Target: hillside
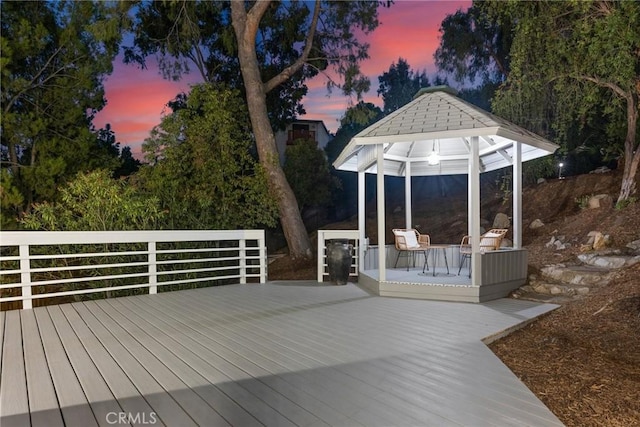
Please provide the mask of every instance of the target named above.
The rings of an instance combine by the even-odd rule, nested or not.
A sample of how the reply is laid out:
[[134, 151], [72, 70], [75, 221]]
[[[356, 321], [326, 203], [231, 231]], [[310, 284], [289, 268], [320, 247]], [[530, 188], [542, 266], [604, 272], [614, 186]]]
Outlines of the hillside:
[[[494, 343], [490, 347], [567, 426], [623, 426], [640, 425], [640, 282], [640, 263], [617, 272], [607, 286], [597, 287], [584, 296], [565, 298], [560, 308], [534, 323]], [[612, 172], [604, 174], [591, 174], [552, 180], [526, 188], [523, 192], [523, 242], [529, 253], [530, 274], [536, 274], [546, 265], [572, 262], [580, 252], [581, 245], [587, 243], [589, 232], [597, 231], [610, 236], [611, 248], [624, 248], [627, 244], [640, 238], [640, 202], [618, 211], [611, 204], [595, 209], [581, 209], [578, 202], [596, 194], [608, 194], [615, 201], [620, 185], [620, 174]], [[466, 192], [458, 191], [441, 199], [433, 197], [415, 201], [414, 222], [436, 242], [456, 242], [466, 231]], [[269, 266], [270, 279], [315, 279], [315, 263], [294, 263], [284, 256]], [[497, 212], [503, 212], [510, 216], [510, 202], [503, 203], [502, 194], [489, 184], [483, 190], [482, 220], [485, 228], [490, 226]], [[387, 228], [403, 227], [404, 215], [401, 208], [392, 205], [387, 220]], [[375, 209], [370, 207], [367, 220], [367, 235], [376, 240]], [[328, 229], [354, 229], [358, 223], [355, 219], [322, 227]], [[548, 245], [552, 237], [562, 239], [564, 250]], [[538, 218], [545, 225], [531, 230], [529, 224]], [[388, 235], [385, 240], [391, 244], [392, 238]]]

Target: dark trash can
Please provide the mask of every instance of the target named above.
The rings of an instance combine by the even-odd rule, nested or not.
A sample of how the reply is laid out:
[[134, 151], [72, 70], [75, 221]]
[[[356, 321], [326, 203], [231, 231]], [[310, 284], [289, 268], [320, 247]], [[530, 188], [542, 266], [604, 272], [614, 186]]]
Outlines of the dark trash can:
[[336, 239], [328, 241], [327, 247], [327, 262], [329, 275], [331, 282], [337, 285], [346, 285], [348, 280], [351, 268], [352, 260], [353, 245], [349, 244], [347, 240], [339, 240]]

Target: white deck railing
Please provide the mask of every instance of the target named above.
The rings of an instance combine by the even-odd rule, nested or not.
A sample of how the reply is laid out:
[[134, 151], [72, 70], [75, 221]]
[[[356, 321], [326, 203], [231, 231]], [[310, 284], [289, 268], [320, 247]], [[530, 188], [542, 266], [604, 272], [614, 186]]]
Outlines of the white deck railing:
[[318, 230], [318, 243], [317, 252], [318, 256], [317, 263], [317, 282], [323, 282], [325, 276], [329, 276], [326, 260], [326, 241], [334, 239], [347, 240], [354, 246], [353, 257], [350, 273], [350, 277], [357, 277], [359, 272], [359, 230]]
[[240, 283], [246, 283], [248, 278], [255, 278], [261, 283], [266, 282], [266, 245], [264, 230], [209, 231], [204, 230], [173, 230], [169, 231], [33, 232], [0, 232], [0, 304], [21, 300], [23, 309], [32, 308], [32, 300], [37, 299], [144, 288], [148, 288], [149, 294], [156, 294], [158, 287], [173, 285], [214, 283], [222, 281], [236, 280]]

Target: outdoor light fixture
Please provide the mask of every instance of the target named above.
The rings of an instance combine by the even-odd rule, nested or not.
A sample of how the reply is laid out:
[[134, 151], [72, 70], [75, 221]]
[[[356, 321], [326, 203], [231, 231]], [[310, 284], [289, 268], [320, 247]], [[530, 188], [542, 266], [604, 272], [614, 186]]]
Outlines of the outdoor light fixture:
[[435, 147], [435, 140], [434, 140], [432, 148], [432, 152], [427, 156], [427, 161], [429, 165], [438, 165], [440, 162], [440, 157], [438, 152]]
[[557, 165], [559, 166], [558, 179], [563, 179], [562, 174], [562, 169], [564, 165], [565, 164], [561, 162]]

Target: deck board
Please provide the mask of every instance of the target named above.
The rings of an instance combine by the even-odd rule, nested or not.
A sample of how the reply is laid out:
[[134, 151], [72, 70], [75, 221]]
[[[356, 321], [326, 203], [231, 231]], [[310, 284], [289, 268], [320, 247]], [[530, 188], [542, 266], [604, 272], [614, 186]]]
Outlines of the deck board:
[[[176, 341], [189, 351], [182, 351], [181, 354], [212, 382], [223, 388], [228, 395], [241, 402], [247, 410], [263, 423], [277, 425], [294, 425], [289, 420], [258, 397], [260, 395], [270, 396], [269, 390], [264, 390], [252, 376], [237, 366], [242, 366], [242, 362], [237, 363], [237, 355], [226, 352], [220, 348], [206, 346], [210, 340], [199, 332], [200, 328], [191, 329], [193, 323], [190, 318], [186, 319], [182, 315], [174, 319], [171, 312], [160, 310], [158, 314], [159, 318], [153, 320], [159, 324], [163, 321], [173, 321], [173, 325], [165, 323], [163, 329]], [[145, 303], [145, 318], [149, 318], [149, 306]], [[225, 357], [232, 360], [230, 363]], [[187, 354], [192, 352], [194, 356]], [[207, 361], [213, 365], [207, 365]], [[243, 387], [237, 385], [242, 383]], [[180, 322], [185, 320], [185, 324]]]
[[[109, 304], [98, 304], [90, 301], [86, 306], [92, 314], [123, 346], [127, 351], [149, 375], [148, 380], [150, 384], [155, 380], [193, 420], [196, 424], [201, 425], [223, 426], [229, 424], [162, 362], [162, 355], [155, 355], [140, 342], [144, 334], [133, 334], [126, 329], [126, 325], [118, 323], [118, 317], [110, 308]], [[167, 422], [170, 426], [174, 423]]]
[[4, 337], [4, 330], [5, 318], [6, 312], [1, 310], [0, 315], [0, 381], [1, 383], [2, 375], [2, 358], [4, 343], [5, 342]]
[[55, 427], [64, 425], [57, 399], [54, 386], [52, 382], [35, 316], [32, 310], [28, 310], [21, 313], [24, 358], [29, 402], [29, 408], [31, 415], [31, 425], [36, 426], [48, 426]]
[[30, 421], [27, 388], [25, 366], [23, 355], [20, 313], [16, 311], [6, 312], [6, 318], [4, 324], [4, 347], [2, 355], [2, 374], [0, 388], [0, 424], [4, 427], [29, 425]]
[[99, 425], [108, 426], [107, 418], [109, 413], [118, 413], [123, 411], [97, 368], [61, 310], [59, 306], [52, 306], [48, 308], [50, 316], [66, 351], [71, 364]]
[[[110, 304], [120, 315], [118, 322], [123, 325], [128, 325], [127, 329], [135, 329], [135, 325], [138, 325], [138, 334], [142, 337], [138, 340], [144, 345], [183, 381], [221, 414], [230, 425], [255, 426], [261, 424], [232, 399], [214, 385], [219, 381], [228, 381], [230, 380], [219, 375], [211, 376], [206, 374], [204, 364], [190, 351], [169, 338], [165, 333], [146, 318], [141, 317], [134, 311], [118, 300], [110, 300]], [[147, 332], [147, 336], [140, 334], [142, 328]], [[129, 317], [124, 319], [125, 314]]]
[[[365, 375], [359, 370], [360, 375], [355, 371], [353, 365], [338, 366], [341, 375], [333, 377], [335, 382], [342, 388], [350, 388], [350, 394], [357, 392], [366, 396], [364, 401], [367, 402], [372, 399], [380, 399], [383, 407], [389, 402], [394, 402], [394, 406], [400, 406], [405, 413], [419, 414], [416, 419], [406, 419], [401, 415], [383, 422], [396, 424], [400, 418], [404, 424], [415, 424], [417, 419], [423, 421], [427, 420], [431, 424], [445, 425], [446, 420], [429, 413], [418, 407], [411, 407], [391, 393], [387, 393], [385, 389], [379, 386], [382, 378], [378, 375], [380, 371], [375, 369]], [[340, 340], [333, 334], [333, 338], [329, 337], [321, 342], [317, 339], [311, 344], [322, 345], [322, 349], [314, 353], [318, 358], [329, 357], [332, 363], [343, 363], [344, 359], [354, 355], [353, 351], [340, 352], [338, 348]], [[310, 335], [310, 330], [303, 333], [293, 334], [298, 342], [305, 340], [305, 335]], [[356, 346], [359, 351], [368, 354], [365, 341]], [[261, 336], [269, 337], [269, 331], [261, 330], [254, 339], [259, 340]], [[280, 348], [281, 355], [286, 353], [287, 346]], [[335, 373], [322, 370], [323, 375], [332, 375]], [[252, 334], [251, 330], [243, 330], [243, 334]], [[277, 339], [272, 335], [268, 342], [272, 342]], [[354, 377], [345, 379], [344, 374]], [[313, 351], [312, 347], [307, 346], [308, 351]], [[287, 337], [278, 337], [286, 341]], [[336, 357], [343, 356], [343, 360]], [[390, 413], [385, 410], [386, 415]], [[330, 328], [335, 331], [334, 327]], [[351, 337], [356, 339], [359, 337]], [[294, 353], [291, 357], [295, 357]], [[370, 423], [370, 419], [366, 422]]]
[[138, 391], [152, 408], [162, 422], [169, 426], [178, 425], [190, 426], [196, 424], [193, 420], [147, 371], [144, 365], [140, 364], [127, 350], [125, 343], [110, 333], [109, 329], [102, 325], [85, 304], [74, 304], [75, 309], [101, 343], [109, 352], [114, 361], [121, 367]]
[[235, 285], [36, 308], [23, 314], [22, 324], [18, 312], [0, 313], [0, 394], [0, 416], [16, 425], [37, 425], [37, 404], [28, 402], [48, 368], [51, 382], [40, 391], [39, 406], [50, 408], [54, 391], [62, 414], [66, 425], [89, 423], [105, 425], [105, 410], [111, 409], [130, 414], [156, 414], [159, 425], [305, 426], [393, 426], [416, 425], [461, 426], [473, 425], [530, 426], [563, 425], [480, 340], [554, 308], [554, 306], [523, 301], [497, 300], [483, 305], [374, 297], [355, 286], [313, 286], [304, 282], [275, 282], [261, 285]]
[[[75, 310], [73, 305], [66, 304], [59, 307], [63, 313], [94, 364], [96, 369], [102, 377], [122, 410], [127, 413], [138, 414], [150, 414], [153, 410], [144, 399], [130, 380], [93, 334]], [[159, 421], [155, 425], [163, 425]]]
[[39, 309], [33, 311], [37, 321], [51, 376], [65, 424], [69, 426], [98, 426], [97, 421], [78, 378], [69, 360], [68, 356], [47, 309]]
[[[250, 330], [240, 330], [235, 327], [236, 323], [232, 323], [233, 327], [228, 325], [216, 329], [221, 330], [225, 340], [232, 340], [242, 354], [249, 354], [255, 350], [260, 354], [251, 356], [265, 369], [273, 374], [280, 374], [284, 372], [303, 372], [306, 383], [313, 382], [322, 382], [322, 376], [333, 373], [333, 368], [322, 368], [320, 377], [317, 372], [309, 371], [314, 365], [302, 353], [286, 355], [286, 347], [278, 345], [272, 340], [267, 340], [258, 335], [252, 335]], [[372, 408], [370, 396], [353, 386], [349, 389], [342, 386], [338, 388], [334, 387], [330, 390], [332, 394], [339, 393], [342, 401], [351, 402], [353, 406], [369, 407], [369, 411], [377, 415], [378, 422], [387, 425], [401, 423], [405, 425], [418, 423], [417, 419], [408, 417], [401, 411], [383, 401], [379, 402]], [[198, 309], [195, 302], [191, 309], [195, 315], [202, 316], [202, 314], [198, 314]], [[370, 425], [371, 420], [367, 417], [363, 418], [366, 425]], [[362, 418], [359, 422], [363, 422]]]

